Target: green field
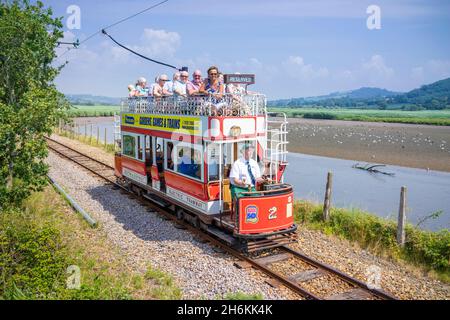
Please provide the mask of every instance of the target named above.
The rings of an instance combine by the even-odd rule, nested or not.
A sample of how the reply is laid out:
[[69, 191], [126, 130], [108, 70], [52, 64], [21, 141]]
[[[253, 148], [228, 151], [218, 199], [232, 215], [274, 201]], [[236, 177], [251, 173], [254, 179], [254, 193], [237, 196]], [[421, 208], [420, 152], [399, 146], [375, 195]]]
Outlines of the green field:
[[95, 106], [87, 105], [75, 105], [68, 111], [71, 116], [78, 117], [111, 116], [115, 115], [114, 114], [114, 113], [118, 114], [120, 111], [120, 106], [110, 105], [93, 105]]
[[314, 119], [321, 119], [344, 120], [358, 121], [381, 122], [407, 123], [418, 124], [445, 125], [450, 125], [450, 110], [434, 110], [412, 111], [390, 110], [378, 110], [356, 109], [343, 109], [315, 108], [293, 108], [273, 107], [268, 109], [271, 112], [284, 112], [289, 117], [298, 117]]

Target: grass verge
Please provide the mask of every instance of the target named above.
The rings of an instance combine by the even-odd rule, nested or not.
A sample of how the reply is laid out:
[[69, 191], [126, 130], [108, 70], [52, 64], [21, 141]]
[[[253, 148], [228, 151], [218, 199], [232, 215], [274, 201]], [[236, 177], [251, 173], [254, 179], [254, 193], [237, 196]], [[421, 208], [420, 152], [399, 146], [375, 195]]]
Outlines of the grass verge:
[[332, 234], [359, 244], [362, 248], [369, 249], [372, 253], [385, 255], [395, 259], [400, 259], [411, 263], [435, 274], [441, 281], [450, 282], [450, 232], [446, 230], [435, 232], [421, 230], [411, 225], [407, 225], [405, 229], [406, 235], [406, 245], [402, 248], [396, 244], [396, 222], [389, 220], [355, 209], [332, 208], [329, 221], [325, 222], [322, 218], [322, 205], [312, 203], [304, 201], [297, 201], [294, 206], [296, 222], [310, 228], [322, 231], [326, 234]]
[[238, 291], [234, 293], [229, 293], [225, 295], [223, 299], [226, 300], [263, 300], [264, 298], [263, 294], [259, 293], [248, 294]]
[[[155, 285], [143, 275], [130, 271], [118, 249], [111, 244], [100, 230], [91, 228], [81, 217], [77, 216], [57, 193], [50, 186], [42, 192], [33, 194], [20, 208], [10, 208], [0, 212], [0, 299], [130, 299], [156, 299], [160, 297], [154, 293]], [[158, 287], [163, 289], [174, 288], [174, 284], [161, 283]], [[169, 277], [162, 273], [161, 277]], [[72, 288], [67, 286], [72, 283]]]

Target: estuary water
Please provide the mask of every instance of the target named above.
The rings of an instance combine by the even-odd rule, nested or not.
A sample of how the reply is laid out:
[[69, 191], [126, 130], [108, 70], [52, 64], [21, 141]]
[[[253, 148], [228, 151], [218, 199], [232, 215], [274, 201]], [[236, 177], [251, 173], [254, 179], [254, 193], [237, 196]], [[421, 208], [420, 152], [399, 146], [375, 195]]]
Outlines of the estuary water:
[[450, 173], [388, 165], [379, 169], [388, 172], [396, 174], [391, 176], [359, 170], [351, 167], [356, 161], [293, 153], [289, 153], [288, 157], [289, 165], [286, 172], [285, 182], [292, 184], [295, 189], [295, 195], [297, 199], [305, 199], [323, 204], [328, 170], [333, 172], [332, 206], [346, 208], [358, 208], [386, 218], [397, 220], [400, 198], [400, 190], [403, 185], [407, 188], [407, 221], [415, 225], [425, 217], [437, 211], [442, 211], [439, 217], [427, 220], [420, 224], [421, 228], [435, 231], [450, 228]]

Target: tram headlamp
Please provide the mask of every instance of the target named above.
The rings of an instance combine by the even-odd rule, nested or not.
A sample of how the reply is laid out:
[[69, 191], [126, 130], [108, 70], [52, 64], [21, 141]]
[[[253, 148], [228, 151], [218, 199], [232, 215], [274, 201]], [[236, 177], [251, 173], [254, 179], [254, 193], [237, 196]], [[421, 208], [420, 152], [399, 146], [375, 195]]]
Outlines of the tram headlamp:
[[234, 137], [238, 137], [241, 133], [241, 127], [237, 126], [232, 126], [230, 129], [230, 136]]

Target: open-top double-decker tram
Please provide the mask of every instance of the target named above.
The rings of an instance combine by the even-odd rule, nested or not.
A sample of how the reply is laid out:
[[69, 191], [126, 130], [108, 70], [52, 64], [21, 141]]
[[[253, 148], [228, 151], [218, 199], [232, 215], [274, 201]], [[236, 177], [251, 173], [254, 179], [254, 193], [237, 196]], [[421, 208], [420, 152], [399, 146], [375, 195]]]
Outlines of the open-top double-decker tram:
[[[266, 111], [266, 99], [264, 95], [247, 92], [247, 85], [254, 83], [254, 75], [225, 75], [225, 83], [246, 87], [241, 93], [197, 96], [140, 97], [129, 98], [123, 101], [120, 118], [120, 150], [115, 157], [115, 173], [120, 184], [170, 210], [178, 217], [238, 248], [249, 252], [279, 246], [294, 241], [296, 228], [293, 215], [293, 203], [294, 199], [292, 186], [283, 182], [283, 175], [287, 165], [286, 117], [273, 117]], [[256, 191], [245, 192], [236, 200], [231, 197], [229, 174], [234, 161], [240, 157], [244, 144], [251, 144], [255, 150], [254, 156], [266, 181], [257, 185]]]

